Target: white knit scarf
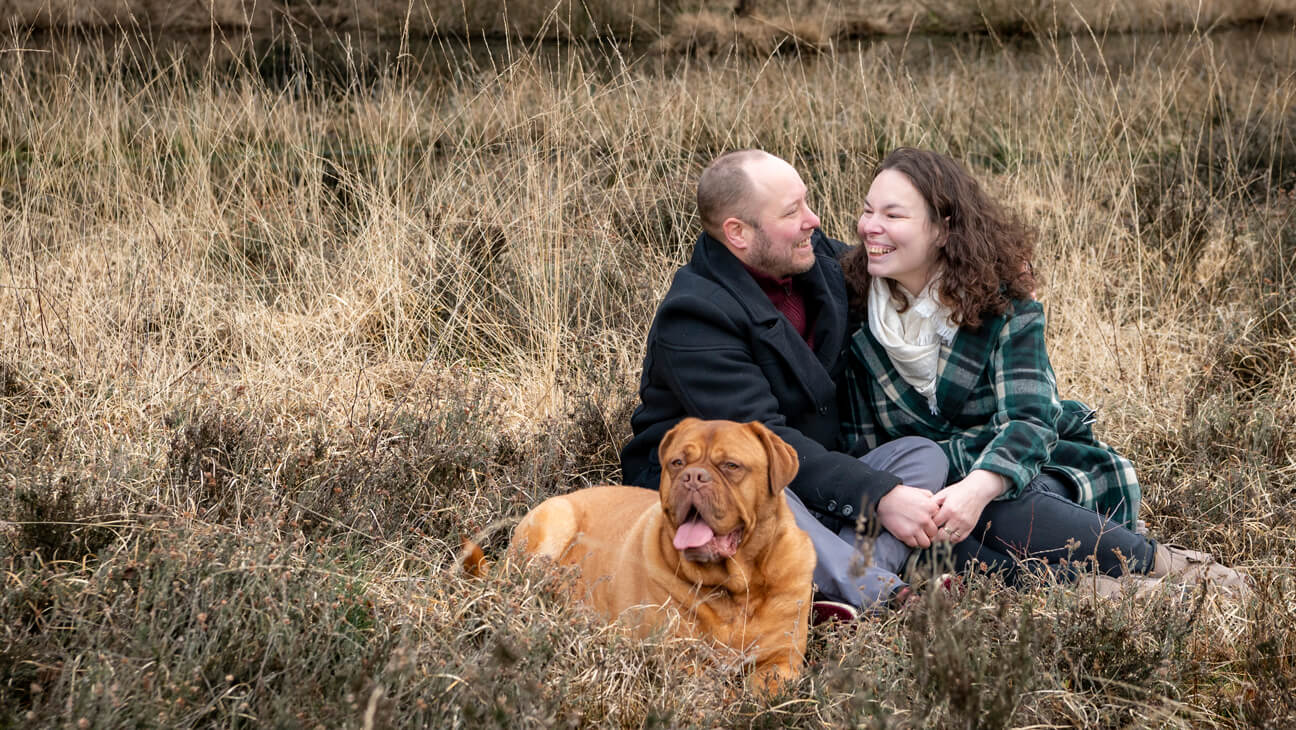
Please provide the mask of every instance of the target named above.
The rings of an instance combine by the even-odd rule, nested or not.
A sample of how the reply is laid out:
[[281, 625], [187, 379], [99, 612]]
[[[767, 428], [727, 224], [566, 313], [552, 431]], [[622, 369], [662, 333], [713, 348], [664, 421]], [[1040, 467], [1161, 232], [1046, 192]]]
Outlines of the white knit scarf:
[[881, 277], [872, 277], [868, 305], [870, 331], [887, 352], [894, 367], [904, 380], [925, 397], [933, 414], [938, 413], [935, 396], [941, 345], [952, 343], [958, 327], [951, 321], [951, 310], [940, 302], [936, 287], [940, 278], [939, 274], [933, 276], [916, 298], [900, 286], [910, 305], [903, 313], [898, 312], [886, 280]]

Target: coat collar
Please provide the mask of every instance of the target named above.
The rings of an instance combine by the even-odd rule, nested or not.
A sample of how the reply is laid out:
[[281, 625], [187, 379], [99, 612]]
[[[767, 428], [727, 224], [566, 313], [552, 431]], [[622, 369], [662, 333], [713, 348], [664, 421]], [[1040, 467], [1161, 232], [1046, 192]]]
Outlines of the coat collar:
[[959, 414], [971, 393], [978, 383], [991, 358], [991, 353], [1007, 319], [1003, 316], [984, 319], [981, 325], [975, 329], [960, 327], [949, 348], [942, 354], [936, 393], [937, 406], [942, 413]]
[[696, 243], [690, 265], [700, 274], [714, 281], [730, 293], [746, 311], [753, 321], [764, 324], [777, 320], [780, 314], [739, 260], [719, 241], [704, 231]]
[[1007, 318], [1001, 316], [987, 319], [976, 329], [960, 327], [950, 345], [941, 349], [935, 394], [938, 413], [933, 415], [926, 399], [904, 380], [894, 368], [884, 348], [874, 337], [866, 323], [859, 326], [852, 336], [850, 346], [856, 358], [888, 394], [889, 399], [916, 419], [934, 425], [942, 425], [962, 412], [969, 397], [989, 363], [991, 351]]
[[[845, 284], [835, 251], [821, 231], [816, 230], [810, 239], [816, 255], [816, 264], [808, 271], [793, 277], [815, 314], [813, 329], [816, 356], [825, 367], [830, 366], [839, 356], [846, 334], [846, 297]], [[705, 232], [701, 232], [689, 264], [698, 273], [714, 281], [729, 293], [746, 311], [753, 322], [773, 328], [783, 317], [743, 265], [723, 244]]]

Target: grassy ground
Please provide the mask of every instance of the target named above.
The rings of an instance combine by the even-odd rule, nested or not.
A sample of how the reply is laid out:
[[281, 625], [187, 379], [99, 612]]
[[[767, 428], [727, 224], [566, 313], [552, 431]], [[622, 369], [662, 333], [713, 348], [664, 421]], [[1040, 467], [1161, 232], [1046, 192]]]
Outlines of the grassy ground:
[[[361, 55], [346, 39], [309, 52], [289, 37], [270, 45], [163, 52], [134, 38], [49, 44], [8, 39], [0, 62], [0, 726], [759, 726], [1286, 726], [1296, 721], [1296, 609], [1292, 600], [1296, 496], [1296, 40], [1290, 31], [1112, 37], [1031, 35], [951, 41], [922, 37], [768, 57], [633, 56], [613, 46], [530, 48]], [[459, 535], [476, 533], [497, 556], [513, 519], [549, 494], [617, 478], [616, 450], [627, 436], [644, 335], [654, 307], [697, 234], [690, 193], [699, 168], [721, 149], [761, 145], [802, 169], [829, 234], [848, 237], [877, 156], [901, 143], [950, 151], [1038, 224], [1051, 353], [1064, 394], [1101, 406], [1100, 433], [1134, 459], [1146, 488], [1145, 517], [1157, 536], [1213, 552], [1257, 579], [1256, 600], [1237, 606], [1210, 594], [1090, 604], [1069, 589], [1007, 590], [992, 577], [970, 576], [968, 596], [840, 631], [814, 631], [806, 677], [773, 701], [725, 699], [742, 688], [730, 657], [668, 637], [633, 642], [565, 603], [554, 576], [510, 566], [485, 583], [462, 580], [452, 563]], [[714, 670], [688, 674], [680, 666], [700, 657]]]
[[367, 30], [398, 36], [404, 33], [481, 36], [511, 35], [591, 40], [609, 33], [639, 41], [660, 41], [673, 50], [694, 49], [709, 53], [719, 47], [751, 50], [790, 41], [803, 47], [820, 47], [845, 38], [914, 32], [1018, 34], [1025, 32], [1107, 33], [1205, 29], [1261, 22], [1289, 22], [1296, 17], [1296, 0], [1099, 0], [1079, 4], [1062, 0], [880, 0], [864, 3], [829, 0], [472, 0], [372, 0], [360, 3], [349, 0], [289, 0], [282, 2], [257, 2], [253, 0], [4, 0], [0, 5], [6, 20], [21, 27], [72, 28], [136, 28], [154, 31], [206, 30], [214, 25], [224, 28], [308, 32], [312, 29]]

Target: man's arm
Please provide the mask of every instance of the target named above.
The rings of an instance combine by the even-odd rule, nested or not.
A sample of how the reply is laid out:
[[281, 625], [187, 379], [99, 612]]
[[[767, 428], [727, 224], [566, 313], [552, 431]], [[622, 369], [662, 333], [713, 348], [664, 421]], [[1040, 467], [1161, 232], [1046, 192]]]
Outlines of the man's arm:
[[883, 528], [910, 547], [928, 548], [938, 535], [937, 517], [940, 506], [930, 491], [901, 484], [895, 487], [880, 499], [877, 506], [878, 521]]

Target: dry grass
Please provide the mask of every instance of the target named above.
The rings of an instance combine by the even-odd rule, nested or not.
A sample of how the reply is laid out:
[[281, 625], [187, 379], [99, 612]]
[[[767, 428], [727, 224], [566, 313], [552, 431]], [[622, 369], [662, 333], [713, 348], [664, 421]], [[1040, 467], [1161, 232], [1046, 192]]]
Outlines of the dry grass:
[[285, 27], [308, 34], [312, 29], [367, 30], [398, 38], [403, 35], [513, 36], [596, 40], [610, 33], [623, 39], [658, 40], [671, 51], [763, 53], [770, 47], [793, 43], [813, 49], [836, 39], [912, 33], [989, 33], [997, 35], [1142, 32], [1209, 29], [1261, 22], [1289, 24], [1296, 16], [1296, 0], [1104, 0], [1079, 4], [1063, 0], [889, 0], [864, 4], [831, 0], [463, 0], [376, 0], [360, 3], [337, 0], [299, 0], [271, 3], [248, 0], [0, 0], [0, 16], [17, 27], [62, 28], [129, 28], [175, 32], [221, 28], [281, 32]]
[[[0, 725], [448, 726], [758, 726], [1291, 725], [1296, 626], [1291, 567], [1296, 560], [1296, 216], [1296, 41], [1290, 33], [1237, 31], [1106, 39], [1028, 34], [1012, 44], [915, 37], [805, 55], [674, 57], [586, 47], [451, 50], [447, 41], [403, 54], [363, 53], [345, 39], [304, 46], [291, 36], [230, 48], [163, 50], [132, 37], [49, 43], [11, 37], [0, 52], [0, 701]], [[802, 169], [830, 234], [848, 236], [877, 156], [900, 143], [948, 150], [1039, 223], [1051, 352], [1065, 393], [1102, 406], [1102, 435], [1132, 455], [1145, 481], [1146, 518], [1159, 536], [1212, 551], [1257, 577], [1258, 600], [1240, 607], [1203, 595], [1091, 606], [1064, 588], [1017, 592], [975, 575], [967, 598], [841, 632], [815, 632], [806, 679], [770, 703], [724, 701], [741, 687], [729, 659], [677, 640], [631, 641], [566, 604], [548, 576], [513, 565], [485, 583], [464, 582], [450, 564], [460, 534], [478, 534], [497, 555], [511, 520], [549, 494], [615, 478], [650, 314], [696, 234], [690, 191], [700, 166], [722, 149], [758, 144]], [[681, 658], [719, 661], [717, 672], [682, 673]]]

